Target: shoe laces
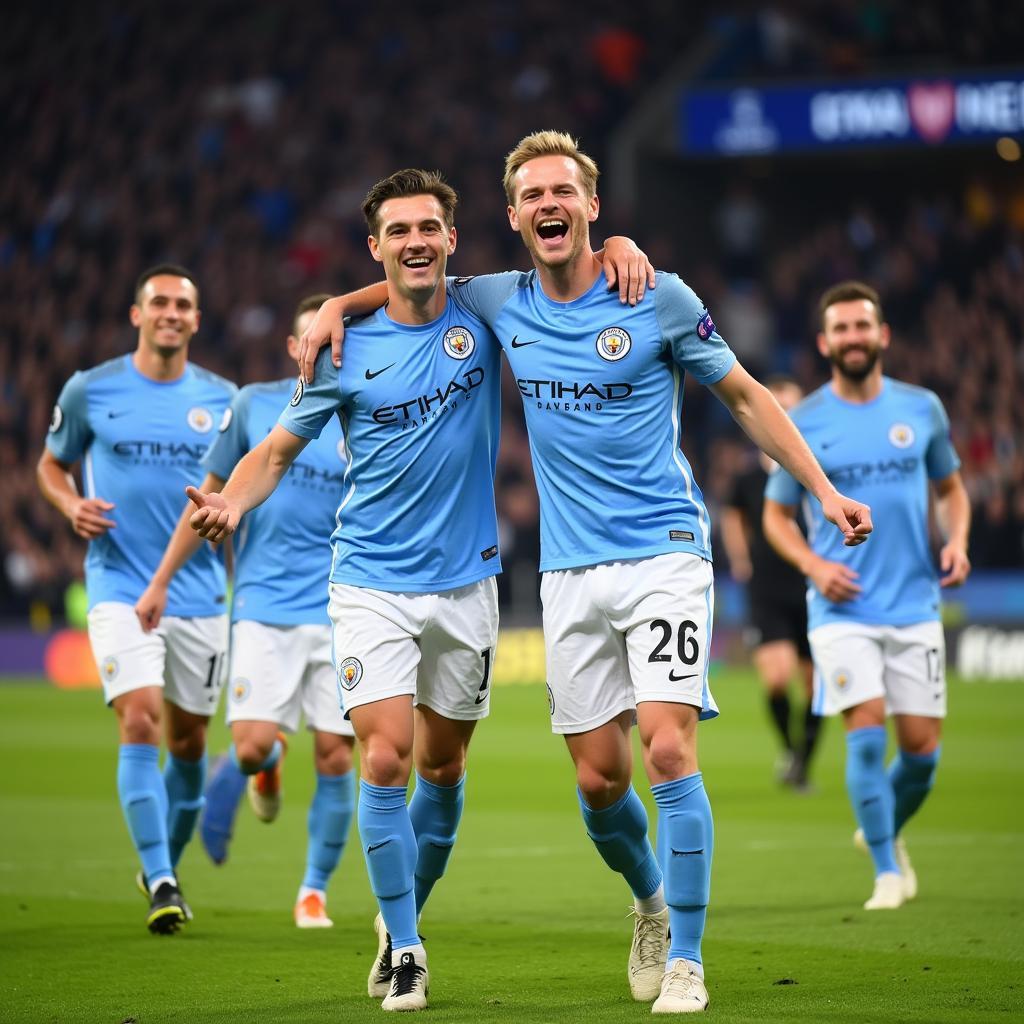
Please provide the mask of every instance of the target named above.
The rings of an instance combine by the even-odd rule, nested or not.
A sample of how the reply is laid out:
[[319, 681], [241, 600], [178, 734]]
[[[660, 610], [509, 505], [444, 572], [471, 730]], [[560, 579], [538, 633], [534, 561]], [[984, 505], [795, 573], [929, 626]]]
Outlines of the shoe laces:
[[399, 996], [407, 994], [414, 990], [426, 972], [425, 968], [416, 963], [414, 955], [410, 953], [404, 953], [401, 958], [400, 964], [392, 970], [390, 996]]
[[392, 974], [391, 960], [392, 956], [392, 946], [390, 934], [387, 934], [385, 946], [377, 960], [376, 965], [377, 978], [382, 981], [386, 981], [390, 979]]
[[635, 927], [633, 943], [637, 959], [641, 968], [657, 967], [663, 969], [664, 944], [662, 937], [662, 923], [654, 917], [640, 913], [635, 908], [631, 908], [630, 914], [635, 920]]
[[701, 979], [684, 963], [677, 963], [675, 967], [667, 973], [663, 982], [662, 995], [670, 995], [676, 998], [683, 999], [690, 998], [699, 1000], [699, 993], [695, 990]]

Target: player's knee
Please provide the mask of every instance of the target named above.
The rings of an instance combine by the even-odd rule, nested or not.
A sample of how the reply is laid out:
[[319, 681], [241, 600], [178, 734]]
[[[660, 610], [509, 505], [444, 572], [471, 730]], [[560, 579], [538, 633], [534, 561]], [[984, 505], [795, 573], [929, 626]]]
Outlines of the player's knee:
[[428, 765], [417, 765], [417, 773], [425, 780], [437, 786], [447, 787], [456, 786], [466, 773], [466, 763], [465, 752], [447, 761], [435, 762]]
[[698, 771], [695, 752], [675, 728], [657, 731], [652, 737], [647, 750], [648, 767], [653, 781], [678, 779]]
[[249, 737], [235, 739], [234, 745], [236, 758], [241, 769], [246, 774], [253, 774], [259, 771], [269, 755], [273, 745], [274, 737], [270, 737], [270, 743], [262, 742], [258, 738]]
[[161, 740], [160, 731], [160, 720], [159, 713], [144, 705], [134, 705], [130, 704], [120, 709], [119, 719], [121, 738], [122, 743], [131, 744], [144, 744], [158, 746]]
[[629, 775], [616, 771], [611, 771], [581, 760], [576, 766], [577, 784], [587, 805], [593, 809], [601, 809], [609, 806], [621, 798], [630, 784]]
[[317, 749], [314, 759], [316, 772], [320, 775], [327, 776], [339, 776], [347, 774], [353, 768], [353, 743], [349, 740], [344, 740], [326, 750]]
[[361, 756], [361, 767], [364, 777], [369, 783], [379, 786], [390, 786], [403, 785], [408, 782], [410, 768], [408, 756], [404, 757], [394, 746], [385, 742], [378, 741], [365, 744]]
[[195, 762], [201, 759], [205, 751], [206, 744], [205, 729], [198, 729], [193, 732], [168, 738], [167, 745], [168, 751], [178, 759], [190, 762]]

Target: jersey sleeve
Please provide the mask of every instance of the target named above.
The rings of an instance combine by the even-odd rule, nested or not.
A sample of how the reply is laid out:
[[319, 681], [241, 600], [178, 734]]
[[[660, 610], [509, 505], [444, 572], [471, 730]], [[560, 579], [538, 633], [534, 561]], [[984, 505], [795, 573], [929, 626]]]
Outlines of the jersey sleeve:
[[219, 427], [218, 434], [201, 460], [202, 467], [207, 471], [226, 480], [231, 474], [235, 466], [248, 451], [248, 420], [250, 404], [250, 394], [244, 389], [236, 394], [229, 405], [224, 411]]
[[718, 332], [707, 309], [689, 286], [673, 274], [659, 274], [654, 300], [660, 330], [675, 363], [693, 375], [698, 382], [706, 385], [715, 383], [723, 378], [735, 364], [736, 357]]
[[765, 498], [787, 506], [794, 506], [800, 503], [803, 492], [803, 486], [786, 469], [777, 465], [770, 473], [767, 480], [764, 494]]
[[279, 418], [278, 424], [293, 434], [310, 439], [319, 437], [322, 430], [341, 406], [341, 398], [338, 381], [338, 371], [333, 365], [330, 346], [325, 346], [316, 357], [313, 382], [306, 385], [299, 379], [291, 399]]
[[929, 392], [931, 420], [931, 434], [925, 457], [925, 463], [929, 478], [933, 480], [943, 479], [959, 469], [961, 463], [951, 439], [949, 421], [941, 402], [935, 394]]
[[501, 309], [528, 275], [517, 271], [471, 277], [450, 277], [446, 279], [447, 288], [452, 296], [460, 305], [492, 328]]
[[56, 459], [67, 464], [74, 463], [81, 458], [91, 443], [93, 435], [88, 416], [88, 401], [85, 375], [78, 371], [65, 384], [54, 407], [45, 446]]

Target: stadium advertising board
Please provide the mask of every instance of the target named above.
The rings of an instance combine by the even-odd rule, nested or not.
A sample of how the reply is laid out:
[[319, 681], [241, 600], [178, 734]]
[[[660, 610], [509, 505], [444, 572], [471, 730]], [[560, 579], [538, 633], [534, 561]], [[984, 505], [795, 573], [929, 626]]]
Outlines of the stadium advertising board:
[[859, 146], [930, 145], [968, 142], [1024, 133], [1024, 70], [1002, 75], [912, 78], [810, 86], [737, 87], [687, 90], [681, 94], [678, 107], [678, 135], [680, 148], [688, 154], [708, 156], [734, 156]]

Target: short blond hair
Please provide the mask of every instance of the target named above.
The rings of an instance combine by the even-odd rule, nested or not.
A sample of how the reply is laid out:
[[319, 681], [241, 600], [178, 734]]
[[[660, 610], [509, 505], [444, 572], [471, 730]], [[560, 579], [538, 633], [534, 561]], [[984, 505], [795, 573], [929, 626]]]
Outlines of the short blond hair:
[[509, 205], [515, 205], [514, 178], [519, 169], [528, 161], [543, 156], [563, 156], [573, 159], [578, 166], [581, 180], [588, 200], [596, 194], [599, 170], [594, 160], [579, 148], [579, 142], [567, 133], [550, 130], [545, 130], [526, 135], [506, 157], [503, 184]]

